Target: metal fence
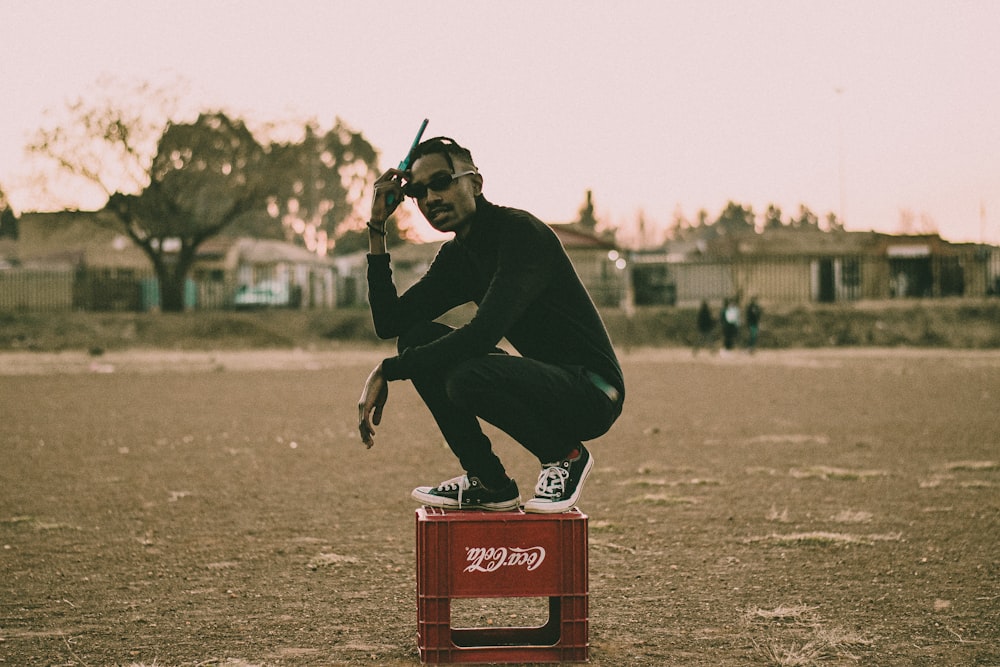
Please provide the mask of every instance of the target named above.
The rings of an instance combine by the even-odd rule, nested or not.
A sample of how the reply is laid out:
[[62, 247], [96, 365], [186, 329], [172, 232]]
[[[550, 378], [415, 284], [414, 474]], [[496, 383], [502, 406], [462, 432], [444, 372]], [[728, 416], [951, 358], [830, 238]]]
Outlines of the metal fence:
[[75, 273], [70, 270], [47, 270], [5, 269], [0, 271], [0, 311], [26, 311], [30, 312], [41, 311], [67, 310], [73, 308], [74, 298]]
[[[35, 312], [76, 310], [100, 312], [141, 312], [158, 310], [160, 306], [159, 282], [153, 273], [129, 270], [41, 270], [20, 268], [0, 270], [0, 312]], [[240, 302], [237, 297], [242, 286], [230, 281], [188, 279], [185, 284], [184, 303], [187, 310], [235, 308], [269, 305], [297, 306], [295, 285], [287, 285], [282, 300], [258, 298], [256, 302], [250, 299]]]

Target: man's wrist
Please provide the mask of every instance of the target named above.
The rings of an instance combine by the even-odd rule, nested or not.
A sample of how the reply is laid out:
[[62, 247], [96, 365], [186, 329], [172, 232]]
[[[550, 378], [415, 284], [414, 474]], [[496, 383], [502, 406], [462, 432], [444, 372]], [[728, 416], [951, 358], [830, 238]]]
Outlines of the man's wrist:
[[370, 231], [377, 234], [381, 236], [386, 236], [386, 224], [384, 221], [380, 224], [375, 221], [371, 220], [366, 223], [366, 225]]

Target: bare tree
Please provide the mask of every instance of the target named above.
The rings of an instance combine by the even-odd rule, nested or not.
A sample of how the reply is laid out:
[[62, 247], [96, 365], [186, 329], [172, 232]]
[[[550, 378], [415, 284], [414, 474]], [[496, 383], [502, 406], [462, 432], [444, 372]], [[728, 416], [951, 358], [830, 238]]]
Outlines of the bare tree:
[[179, 85], [156, 87], [148, 83], [125, 85], [109, 77], [97, 81], [90, 98], [79, 97], [66, 103], [65, 109], [46, 111], [46, 124], [36, 132], [26, 150], [35, 159], [36, 169], [32, 179], [39, 196], [59, 207], [78, 208], [81, 200], [98, 202], [93, 207], [99, 207], [114, 192], [137, 193], [149, 183], [149, 172], [158, 142], [169, 119], [177, 119]]
[[17, 218], [9, 203], [6, 194], [0, 188], [0, 239], [5, 237], [13, 239], [17, 239], [18, 235], [18, 223]]

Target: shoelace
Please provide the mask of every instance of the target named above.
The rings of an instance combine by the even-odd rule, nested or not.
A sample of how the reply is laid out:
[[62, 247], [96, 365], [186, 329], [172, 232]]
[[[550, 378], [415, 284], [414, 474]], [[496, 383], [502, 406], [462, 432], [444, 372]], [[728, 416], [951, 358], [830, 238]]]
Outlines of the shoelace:
[[463, 499], [463, 492], [471, 487], [467, 475], [462, 475], [443, 482], [438, 485], [437, 489], [441, 491], [449, 491], [457, 489], [458, 493], [457, 499], [460, 507], [462, 505]]
[[545, 468], [540, 475], [537, 483], [535, 489], [536, 496], [548, 498], [557, 498], [563, 495], [569, 475], [569, 470], [557, 464]]

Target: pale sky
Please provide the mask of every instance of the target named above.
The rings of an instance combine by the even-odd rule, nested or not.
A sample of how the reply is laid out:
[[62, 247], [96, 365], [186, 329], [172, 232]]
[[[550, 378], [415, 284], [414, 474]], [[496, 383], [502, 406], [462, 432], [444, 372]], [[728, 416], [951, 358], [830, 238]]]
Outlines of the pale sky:
[[993, 0], [917, 0], [535, 1], [294, 0], [50, 1], [0, 0], [0, 183], [17, 211], [47, 208], [23, 184], [26, 169], [23, 149], [47, 109], [62, 109], [68, 100], [84, 96], [104, 74], [126, 82], [186, 80], [194, 110], [221, 108], [252, 119], [316, 118], [325, 129], [339, 116], [380, 150], [384, 169], [402, 159], [422, 118], [430, 119], [427, 136], [448, 135], [470, 148], [485, 179], [485, 194], [496, 203], [527, 209], [548, 222], [572, 221], [590, 188], [599, 218], [618, 226], [634, 224], [641, 212], [649, 226], [668, 226], [678, 210], [691, 220], [704, 208], [713, 220], [730, 199], [763, 213], [769, 203], [779, 204], [787, 218], [803, 204], [822, 217], [829, 211], [843, 216], [849, 230], [898, 231], [902, 211], [937, 228], [947, 240], [1000, 242], [1000, 2]]

